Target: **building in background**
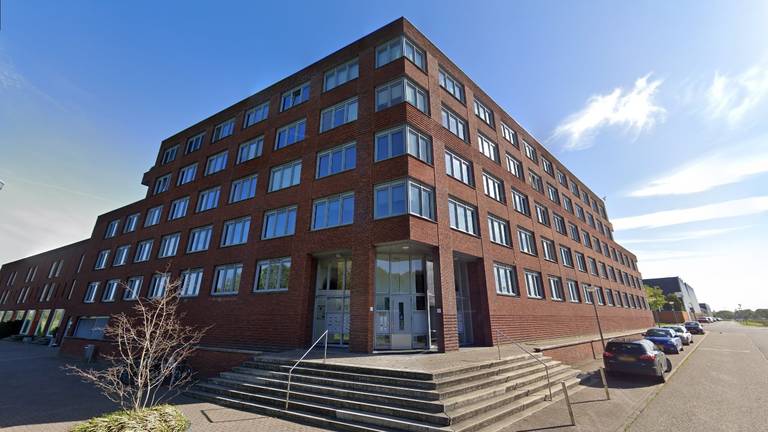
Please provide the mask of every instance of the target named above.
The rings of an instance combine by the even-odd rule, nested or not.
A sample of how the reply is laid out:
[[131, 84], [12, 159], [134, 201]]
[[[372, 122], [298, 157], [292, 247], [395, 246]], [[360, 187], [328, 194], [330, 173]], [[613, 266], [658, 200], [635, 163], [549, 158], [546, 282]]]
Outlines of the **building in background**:
[[713, 311], [708, 304], [704, 303], [699, 303], [699, 306], [702, 313], [706, 316], [713, 316]]
[[689, 314], [690, 319], [694, 319], [703, 314], [694, 289], [680, 278], [681, 277], [671, 277], [648, 279], [643, 279], [643, 284], [655, 287], [659, 287], [665, 295], [673, 294], [683, 302], [685, 312]]
[[213, 326], [204, 339], [207, 357], [224, 365], [226, 353], [263, 347], [304, 347], [327, 330], [330, 344], [358, 352], [427, 350], [450, 351], [466, 345], [491, 346], [502, 337], [525, 341], [596, 334], [597, 330], [592, 303], [596, 301], [604, 332], [637, 330], [653, 324], [634, 255], [616, 242], [604, 202], [486, 94], [469, 77], [405, 19], [398, 19], [298, 72], [161, 142], [155, 163], [141, 178], [148, 191], [143, 199], [99, 216], [89, 240], [3, 265], [0, 274], [0, 315], [3, 320], [22, 318], [29, 322], [23, 333], [57, 337], [65, 353], [80, 354], [84, 345], [98, 343], [110, 315], [129, 309], [138, 296], [160, 296], [171, 279], [182, 278], [183, 308], [189, 321]]

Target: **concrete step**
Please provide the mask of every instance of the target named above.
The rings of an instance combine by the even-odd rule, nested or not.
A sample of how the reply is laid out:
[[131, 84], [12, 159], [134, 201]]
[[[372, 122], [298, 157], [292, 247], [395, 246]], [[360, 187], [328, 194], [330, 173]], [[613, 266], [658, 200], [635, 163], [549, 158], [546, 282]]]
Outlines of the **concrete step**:
[[[384, 415], [446, 427], [449, 423], [449, 419], [441, 410], [436, 413], [394, 406], [390, 406], [380, 402], [376, 403], [358, 401], [347, 398], [340, 398], [294, 390], [292, 385], [290, 399], [291, 403], [307, 402], [336, 409], [354, 410], [368, 413]], [[267, 405], [278, 403], [277, 407], [283, 404], [287, 390], [244, 383], [235, 383], [221, 380], [213, 383], [202, 383], [194, 385], [196, 389], [230, 396]]]
[[[509, 403], [503, 404], [481, 414], [468, 418], [453, 425], [452, 428], [455, 432], [477, 432], [501, 423], [512, 417], [534, 408], [543, 403], [548, 402], [544, 399], [548, 393], [540, 392], [541, 393], [532, 394], [519, 398]], [[566, 381], [566, 386], [570, 389], [579, 385], [580, 378], [571, 378]], [[563, 392], [558, 380], [558, 385], [552, 387], [553, 397], [555, 400]]]
[[[375, 392], [362, 391], [356, 388], [339, 388], [336, 382], [332, 382], [327, 385], [319, 385], [297, 382], [292, 379], [291, 388], [294, 391], [316, 394], [362, 402], [375, 403], [389, 406], [402, 407], [432, 413], [438, 413], [443, 412], [443, 404], [435, 401], [396, 396]], [[284, 390], [287, 386], [287, 381], [256, 376], [249, 376], [245, 379], [228, 374], [219, 378], [213, 378], [209, 381], [233, 386], [242, 384], [248, 386], [255, 385]]]
[[[291, 378], [293, 383], [301, 383], [339, 388], [409, 398], [419, 399], [429, 401], [434, 401], [439, 399], [439, 394], [433, 390], [428, 390], [414, 389], [389, 385], [374, 384], [349, 380], [345, 380], [307, 375], [294, 374]], [[230, 379], [241, 379], [245, 380], [257, 378], [264, 378], [278, 380], [287, 382], [288, 374], [281, 372], [266, 371], [257, 369], [235, 367], [232, 372], [224, 372], [220, 376]]]
[[[496, 369], [494, 374], [484, 373], [471, 376], [471, 379], [465, 377], [450, 384], [446, 384], [438, 385], [438, 389], [441, 399], [447, 399], [456, 395], [494, 385], [525, 374], [534, 372], [538, 370], [544, 370], [544, 366], [540, 363], [536, 361], [521, 363], [519, 367], [512, 367], [508, 366], [503, 368]], [[557, 361], [545, 359], [545, 363], [550, 369], [559, 366], [561, 363]]]
[[[528, 359], [522, 359], [513, 363], [509, 363], [493, 368], [477, 370], [451, 376], [435, 381], [437, 389], [441, 393], [450, 388], [472, 382], [482, 379], [499, 375], [512, 371], [536, 365], [541, 365], [539, 360], [528, 357]], [[548, 364], [560, 363], [547, 357], [539, 357], [540, 360]]]
[[[433, 375], [427, 372], [396, 369], [381, 367], [373, 367], [357, 365], [352, 365], [340, 363], [335, 363], [331, 361], [323, 363], [321, 360], [306, 360], [300, 363], [301, 367], [355, 374], [371, 375], [412, 380], [416, 380], [429, 381], [434, 379]], [[296, 360], [281, 358], [267, 357], [257, 357], [247, 363], [262, 365], [275, 365], [291, 367], [295, 365]]]

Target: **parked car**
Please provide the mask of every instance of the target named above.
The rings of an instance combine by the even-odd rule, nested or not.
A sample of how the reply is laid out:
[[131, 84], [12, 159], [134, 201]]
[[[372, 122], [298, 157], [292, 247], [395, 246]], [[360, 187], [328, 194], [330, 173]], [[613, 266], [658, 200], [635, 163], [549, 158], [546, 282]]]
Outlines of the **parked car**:
[[650, 328], [643, 335], [645, 339], [649, 340], [655, 344], [666, 353], [670, 353], [679, 354], [683, 349], [682, 341], [673, 330], [662, 328]]
[[705, 332], [703, 328], [699, 322], [695, 321], [684, 322], [684, 327], [692, 334], [704, 334]]
[[665, 373], [667, 370], [667, 360], [664, 352], [657, 349], [653, 342], [643, 339], [636, 340], [622, 339], [613, 339], [607, 343], [603, 355], [605, 371], [610, 374], [621, 373], [650, 376], [654, 377], [661, 382], [665, 382]]
[[680, 338], [683, 344], [687, 346], [691, 344], [693, 340], [692, 335], [683, 325], [671, 325], [669, 326], [664, 326], [661, 328], [666, 328], [675, 331], [676, 335]]

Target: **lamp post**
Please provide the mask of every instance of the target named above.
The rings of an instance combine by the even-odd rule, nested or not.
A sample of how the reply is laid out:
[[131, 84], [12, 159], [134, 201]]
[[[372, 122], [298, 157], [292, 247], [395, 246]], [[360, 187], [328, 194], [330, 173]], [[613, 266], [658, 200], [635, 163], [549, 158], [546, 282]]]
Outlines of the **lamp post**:
[[593, 306], [600, 337], [603, 350], [604, 352], [605, 348], [605, 344], [603, 332], [602, 330], [598, 312], [596, 305], [596, 301], [595, 290], [593, 286], [587, 286], [587, 291], [591, 298]]

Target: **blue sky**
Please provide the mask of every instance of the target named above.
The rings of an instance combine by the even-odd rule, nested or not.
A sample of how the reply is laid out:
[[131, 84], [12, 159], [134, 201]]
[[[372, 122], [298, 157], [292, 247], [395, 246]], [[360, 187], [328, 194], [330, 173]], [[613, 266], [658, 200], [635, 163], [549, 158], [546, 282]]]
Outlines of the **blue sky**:
[[737, 8], [725, 1], [568, 2], [564, 1], [430, 2], [317, 2], [182, 1], [176, 2], [31, 1], [4, 0], [0, 36], [0, 178], [8, 184], [0, 193], [0, 263], [88, 237], [96, 215], [144, 197], [141, 174], [153, 164], [159, 141], [278, 80], [400, 16], [407, 17], [501, 105], [600, 196], [607, 196], [607, 208], [619, 241], [637, 254], [644, 277], [680, 275], [696, 289], [699, 299], [717, 308], [768, 307], [768, 293], [762, 268], [768, 229], [768, 48], [768, 2], [744, 1]]

